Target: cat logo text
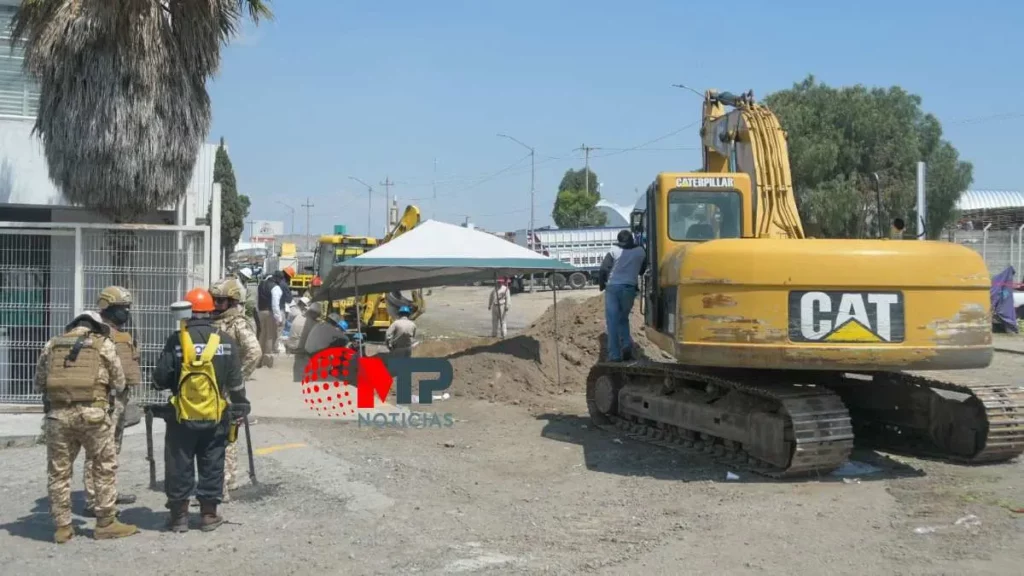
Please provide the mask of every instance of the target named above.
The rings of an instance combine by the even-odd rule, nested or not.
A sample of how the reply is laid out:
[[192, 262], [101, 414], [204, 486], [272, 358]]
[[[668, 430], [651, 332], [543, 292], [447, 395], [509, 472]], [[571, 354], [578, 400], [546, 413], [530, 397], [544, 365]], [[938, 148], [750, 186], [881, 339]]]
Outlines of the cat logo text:
[[795, 342], [887, 344], [903, 342], [905, 335], [904, 294], [897, 292], [793, 291], [789, 295], [789, 339]]

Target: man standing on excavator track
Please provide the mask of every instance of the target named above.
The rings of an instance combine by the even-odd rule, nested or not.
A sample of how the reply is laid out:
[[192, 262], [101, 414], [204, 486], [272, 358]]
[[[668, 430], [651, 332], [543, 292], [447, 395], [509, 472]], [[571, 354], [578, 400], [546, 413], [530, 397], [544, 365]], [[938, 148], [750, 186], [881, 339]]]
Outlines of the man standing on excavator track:
[[606, 255], [599, 271], [599, 288], [605, 292], [605, 303], [608, 362], [633, 361], [633, 342], [630, 332], [629, 319], [638, 289], [639, 277], [645, 272], [647, 265], [647, 255], [643, 247], [636, 244], [633, 234], [628, 230], [621, 230], [617, 236], [617, 244]]

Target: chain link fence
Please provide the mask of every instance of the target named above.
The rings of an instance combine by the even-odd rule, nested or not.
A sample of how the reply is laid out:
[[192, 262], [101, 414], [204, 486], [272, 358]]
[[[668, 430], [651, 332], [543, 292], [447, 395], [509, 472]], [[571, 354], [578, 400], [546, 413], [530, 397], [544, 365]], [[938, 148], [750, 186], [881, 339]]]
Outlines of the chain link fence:
[[1024, 225], [1017, 229], [983, 230], [954, 230], [949, 232], [947, 239], [952, 242], [957, 243], [972, 249], [982, 256], [986, 263], [990, 276], [998, 274], [1009, 266], [1013, 266], [1018, 280], [1022, 278], [1022, 268], [1024, 268], [1024, 253], [1021, 242], [1024, 238]]
[[126, 287], [133, 295], [131, 331], [139, 343], [144, 383], [134, 398], [141, 403], [164, 402], [168, 393], [153, 390], [150, 374], [169, 334], [177, 329], [168, 305], [182, 298], [190, 288], [209, 285], [210, 229], [203, 226], [115, 225], [0, 222], [0, 403], [29, 404], [41, 403], [41, 396], [34, 391], [35, 368], [40, 350], [50, 338], [60, 334], [77, 313], [95, 308], [96, 299], [103, 287], [114, 284]]

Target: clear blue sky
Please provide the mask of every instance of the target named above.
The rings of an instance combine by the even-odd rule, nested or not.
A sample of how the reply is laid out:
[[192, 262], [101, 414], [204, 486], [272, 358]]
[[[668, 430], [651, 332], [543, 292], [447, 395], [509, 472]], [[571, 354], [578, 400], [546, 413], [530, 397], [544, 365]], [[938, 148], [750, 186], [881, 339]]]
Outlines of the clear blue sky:
[[[250, 218], [290, 221], [288, 210], [275, 202], [280, 199], [295, 207], [295, 233], [305, 233], [305, 197], [312, 199], [312, 233], [328, 232], [334, 223], [348, 224], [350, 234], [367, 231], [367, 190], [348, 176], [374, 184], [373, 232], [380, 236], [384, 221], [384, 178], [391, 177], [401, 210], [411, 200], [429, 217], [460, 223], [466, 214], [474, 224], [499, 232], [528, 226], [530, 172], [526, 149], [495, 135], [501, 131], [537, 148], [536, 225], [548, 224], [557, 186], [565, 169], [583, 166], [581, 144], [605, 148], [591, 152], [591, 168], [598, 174], [606, 199], [629, 204], [658, 171], [696, 169], [700, 163], [696, 125], [650, 145], [646, 151], [623, 151], [680, 129], [699, 119], [700, 99], [671, 84], [735, 91], [753, 89], [756, 97], [787, 87], [811, 73], [827, 84], [899, 85], [922, 96], [924, 109], [942, 120], [946, 136], [975, 167], [974, 189], [1024, 189], [1024, 152], [1014, 134], [1024, 128], [1020, 58], [1024, 53], [1024, 3], [988, 0], [969, 1], [758, 2], [747, 0], [713, 3], [643, 0], [390, 1], [276, 0], [276, 21], [250, 27], [225, 51], [220, 75], [210, 85], [215, 115], [210, 140], [226, 137], [241, 191], [253, 200]], [[437, 161], [437, 206], [432, 205], [433, 159]], [[517, 166], [481, 183], [482, 179], [518, 161]]]

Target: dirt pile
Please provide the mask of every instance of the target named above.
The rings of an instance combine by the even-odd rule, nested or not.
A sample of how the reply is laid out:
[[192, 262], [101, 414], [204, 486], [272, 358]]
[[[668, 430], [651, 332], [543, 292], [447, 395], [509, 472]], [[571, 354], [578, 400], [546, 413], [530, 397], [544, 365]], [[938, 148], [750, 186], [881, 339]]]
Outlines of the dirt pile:
[[[605, 331], [603, 294], [584, 300], [565, 299], [550, 308], [521, 334], [502, 341], [487, 338], [426, 341], [415, 349], [415, 356], [445, 356], [451, 361], [454, 373], [453, 394], [529, 406], [545, 406], [555, 397], [568, 394], [583, 397], [587, 375], [601, 353]], [[631, 331], [640, 353], [652, 358], [667, 358], [642, 333], [643, 320], [636, 305], [631, 318]], [[557, 354], [555, 343], [556, 311], [558, 336]]]

